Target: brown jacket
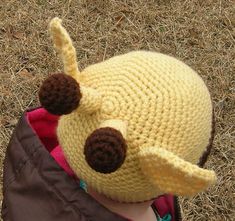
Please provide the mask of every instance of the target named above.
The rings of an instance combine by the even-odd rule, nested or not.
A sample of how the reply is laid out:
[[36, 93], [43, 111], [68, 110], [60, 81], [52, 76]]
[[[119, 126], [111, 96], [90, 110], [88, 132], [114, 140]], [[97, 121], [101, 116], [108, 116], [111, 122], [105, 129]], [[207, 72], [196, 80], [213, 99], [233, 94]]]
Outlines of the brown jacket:
[[[89, 221], [126, 221], [127, 219], [123, 218], [118, 215], [113, 213], [101, 205], [90, 196], [83, 190], [79, 186], [76, 180], [67, 175], [60, 167], [45, 148], [37, 135], [27, 122], [25, 113], [19, 121], [15, 129], [7, 149], [4, 165], [3, 188], [3, 195], [2, 216], [4, 221]], [[176, 221], [180, 220], [180, 214], [177, 206], [174, 215]]]

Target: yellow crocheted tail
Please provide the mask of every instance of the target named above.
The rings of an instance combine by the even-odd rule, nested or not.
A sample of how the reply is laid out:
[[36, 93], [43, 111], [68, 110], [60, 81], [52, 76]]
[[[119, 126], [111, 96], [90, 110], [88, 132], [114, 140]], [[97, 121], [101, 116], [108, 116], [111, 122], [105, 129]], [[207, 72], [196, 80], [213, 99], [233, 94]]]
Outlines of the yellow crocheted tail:
[[183, 196], [192, 196], [204, 190], [211, 185], [216, 181], [216, 176], [214, 171], [203, 169], [180, 158], [171, 152], [167, 151], [166, 149], [155, 147], [151, 147], [147, 148], [143, 148], [139, 154], [139, 159], [140, 165], [144, 174], [148, 177], [150, 181], [164, 193], [170, 193]]

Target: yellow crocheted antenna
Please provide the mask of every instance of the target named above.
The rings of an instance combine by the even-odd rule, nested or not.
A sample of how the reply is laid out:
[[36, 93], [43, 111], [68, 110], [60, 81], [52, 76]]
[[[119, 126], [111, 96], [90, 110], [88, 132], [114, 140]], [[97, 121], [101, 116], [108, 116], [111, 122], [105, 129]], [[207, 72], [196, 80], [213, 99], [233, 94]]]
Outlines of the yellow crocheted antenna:
[[92, 113], [100, 108], [101, 104], [101, 97], [99, 93], [95, 90], [82, 85], [82, 82], [79, 82], [80, 78], [81, 80], [81, 75], [79, 71], [76, 56], [76, 51], [74, 47], [71, 39], [65, 28], [62, 25], [62, 20], [56, 17], [51, 20], [51, 21], [49, 25], [49, 30], [51, 34], [51, 36], [53, 40], [55, 49], [57, 50], [63, 62], [64, 66], [64, 70], [65, 74], [69, 75], [75, 79], [80, 85], [81, 95], [82, 93], [82, 98], [79, 107], [79, 111], [83, 112]]
[[72, 41], [69, 35], [66, 30], [62, 27], [61, 22], [62, 24], [62, 20], [56, 17], [57, 18], [52, 19], [49, 25], [49, 29], [54, 43], [54, 47], [56, 48], [62, 59], [64, 65], [64, 69], [65, 73], [71, 76], [76, 79], [77, 79], [79, 72], [76, 57], [76, 51], [74, 47], [73, 46]]

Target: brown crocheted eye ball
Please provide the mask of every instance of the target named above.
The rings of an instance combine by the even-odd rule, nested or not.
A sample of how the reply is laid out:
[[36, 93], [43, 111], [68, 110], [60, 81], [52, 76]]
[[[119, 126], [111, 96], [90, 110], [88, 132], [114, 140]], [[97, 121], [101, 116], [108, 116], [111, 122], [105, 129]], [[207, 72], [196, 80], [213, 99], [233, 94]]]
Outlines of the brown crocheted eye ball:
[[45, 80], [42, 85], [39, 92], [39, 99], [42, 106], [49, 112], [55, 115], [59, 115], [68, 114], [70, 113], [78, 107], [80, 100], [82, 96], [81, 94], [79, 85], [75, 79], [67, 75], [60, 73], [58, 74], [54, 74]]
[[86, 141], [84, 150], [85, 158], [89, 166], [96, 171], [104, 174], [111, 173], [115, 171], [120, 168], [124, 161], [125, 160], [127, 147], [126, 142], [121, 134], [118, 130], [108, 127], [105, 128], [101, 128], [96, 130], [88, 137]]

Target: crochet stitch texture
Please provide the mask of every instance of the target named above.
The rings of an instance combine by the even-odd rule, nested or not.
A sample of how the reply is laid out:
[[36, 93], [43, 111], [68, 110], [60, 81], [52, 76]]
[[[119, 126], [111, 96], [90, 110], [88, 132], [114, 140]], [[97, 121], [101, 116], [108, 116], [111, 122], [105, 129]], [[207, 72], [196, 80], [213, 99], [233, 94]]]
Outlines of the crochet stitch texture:
[[[57, 132], [58, 138], [67, 159], [74, 172], [91, 187], [95, 190], [113, 199], [124, 202], [138, 202], [152, 199], [164, 193], [171, 193], [186, 196], [191, 196], [205, 189], [216, 181], [216, 174], [212, 171], [200, 168], [196, 164], [207, 146], [211, 135], [212, 125], [212, 105], [210, 95], [207, 88], [199, 75], [184, 63], [170, 56], [155, 52], [137, 51], [117, 56], [100, 63], [92, 65], [79, 72], [76, 63], [76, 54], [66, 30], [62, 27], [60, 19], [54, 18], [49, 26], [56, 47], [62, 58], [65, 68], [65, 73], [73, 77], [79, 84], [82, 97], [78, 108], [71, 113], [60, 117]], [[119, 130], [126, 142], [126, 154], [125, 159], [121, 166], [113, 172], [107, 173], [98, 172], [88, 165], [84, 152], [84, 148], [87, 138], [98, 129], [107, 127]]]
[[56, 115], [67, 114], [71, 113], [72, 111], [78, 107], [80, 99], [81, 99], [81, 94], [79, 89], [79, 85], [74, 78], [64, 74], [53, 74], [53, 75], [46, 79], [40, 89], [39, 94], [40, 101], [43, 107], [44, 106], [51, 113]]

